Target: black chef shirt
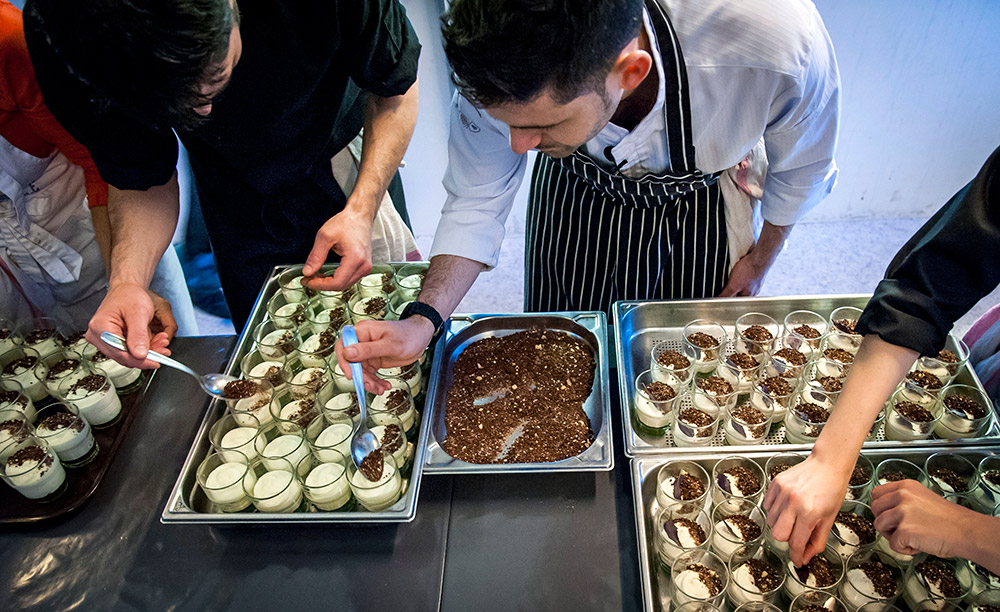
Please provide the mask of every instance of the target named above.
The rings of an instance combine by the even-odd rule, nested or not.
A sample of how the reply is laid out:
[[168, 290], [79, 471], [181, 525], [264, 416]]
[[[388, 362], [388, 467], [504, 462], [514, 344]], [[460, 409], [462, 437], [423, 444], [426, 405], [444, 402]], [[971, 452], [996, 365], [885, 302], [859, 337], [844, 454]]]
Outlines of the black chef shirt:
[[[367, 92], [386, 97], [404, 94], [415, 81], [420, 44], [398, 0], [240, 0], [242, 56], [225, 91], [214, 101], [210, 120], [192, 131], [178, 133], [189, 153], [226, 296], [238, 327], [245, 320], [268, 269], [277, 264], [303, 262], [310, 249], [316, 232], [327, 219], [343, 209], [346, 198], [331, 176], [330, 158], [358, 134], [363, 123]], [[95, 109], [59, 59], [29, 36], [29, 50], [45, 100], [55, 117], [89, 150], [103, 178], [116, 188], [141, 190], [167, 183], [175, 171], [177, 148], [173, 131], [152, 129], [124, 113]]]
[[858, 330], [863, 334], [875, 333], [889, 343], [913, 349], [921, 354], [934, 356], [944, 347], [947, 335], [955, 321], [1000, 284], [1000, 149], [996, 149], [974, 180], [964, 187], [913, 236], [895, 257], [858, 322]]

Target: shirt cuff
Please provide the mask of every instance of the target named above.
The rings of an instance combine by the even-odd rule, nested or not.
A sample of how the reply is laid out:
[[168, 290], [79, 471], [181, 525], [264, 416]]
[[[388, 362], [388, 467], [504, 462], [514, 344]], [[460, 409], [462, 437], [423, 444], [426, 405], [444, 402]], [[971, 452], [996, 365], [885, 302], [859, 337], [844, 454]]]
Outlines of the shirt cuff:
[[894, 279], [886, 279], [880, 282], [872, 298], [859, 319], [857, 329], [862, 335], [875, 334], [888, 343], [913, 350], [924, 356], [935, 356], [945, 345], [950, 327], [945, 328], [938, 322], [949, 321], [948, 317], [940, 310], [932, 296], [925, 295], [913, 287]]
[[836, 184], [839, 171], [835, 165], [831, 165], [829, 171], [819, 182], [806, 186], [797, 186], [784, 181], [779, 173], [770, 173], [766, 175], [764, 192], [761, 203], [761, 212], [764, 219], [775, 226], [784, 226], [793, 225], [812, 209], [828, 196]]

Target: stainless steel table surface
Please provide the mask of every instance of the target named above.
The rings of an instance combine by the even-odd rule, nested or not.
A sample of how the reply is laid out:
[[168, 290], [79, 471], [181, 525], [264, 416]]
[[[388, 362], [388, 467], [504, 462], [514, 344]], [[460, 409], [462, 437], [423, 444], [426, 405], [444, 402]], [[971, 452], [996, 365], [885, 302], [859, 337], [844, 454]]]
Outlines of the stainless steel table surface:
[[[197, 525], [161, 525], [159, 517], [208, 402], [193, 380], [181, 373], [165, 368], [158, 372], [110, 469], [94, 496], [80, 511], [61, 520], [33, 525], [0, 527], [0, 610], [118, 610], [277, 611], [309, 609], [378, 611], [601, 610], [639, 610], [641, 601], [628, 465], [621, 453], [620, 423], [608, 423], [616, 433], [616, 469], [609, 473], [491, 476], [424, 476], [416, 519], [412, 524], [360, 526], [220, 527]], [[220, 371], [235, 340], [231, 337], [176, 338], [171, 347], [175, 357], [201, 371]]]

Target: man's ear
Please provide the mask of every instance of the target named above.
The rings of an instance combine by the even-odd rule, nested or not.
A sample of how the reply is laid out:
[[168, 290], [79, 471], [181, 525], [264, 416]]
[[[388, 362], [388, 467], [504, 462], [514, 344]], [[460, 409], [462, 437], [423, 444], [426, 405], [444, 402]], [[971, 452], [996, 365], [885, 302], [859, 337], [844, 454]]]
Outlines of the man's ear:
[[629, 44], [618, 56], [611, 74], [616, 78], [621, 89], [628, 91], [635, 89], [648, 75], [653, 66], [653, 61], [651, 55], [636, 44]]

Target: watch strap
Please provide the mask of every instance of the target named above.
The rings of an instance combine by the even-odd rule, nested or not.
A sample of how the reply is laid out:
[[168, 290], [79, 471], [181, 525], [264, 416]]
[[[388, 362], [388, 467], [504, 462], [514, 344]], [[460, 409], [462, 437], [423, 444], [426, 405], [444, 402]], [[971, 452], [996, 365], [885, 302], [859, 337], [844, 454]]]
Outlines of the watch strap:
[[405, 306], [403, 311], [400, 316], [400, 320], [406, 319], [414, 315], [419, 315], [429, 320], [434, 327], [434, 335], [437, 336], [443, 328], [444, 320], [438, 311], [430, 305], [417, 301], [412, 301]]

